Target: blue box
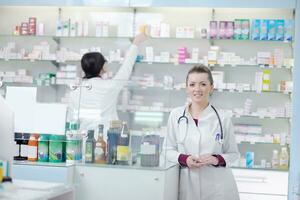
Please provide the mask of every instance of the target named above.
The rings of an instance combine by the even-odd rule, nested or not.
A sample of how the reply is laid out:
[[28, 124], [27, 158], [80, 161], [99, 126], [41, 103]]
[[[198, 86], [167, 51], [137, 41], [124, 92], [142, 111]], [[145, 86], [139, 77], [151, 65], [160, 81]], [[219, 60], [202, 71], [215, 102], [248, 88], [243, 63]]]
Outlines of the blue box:
[[267, 21], [268, 27], [267, 25], [268, 40], [275, 40], [276, 38], [276, 21], [274, 20], [269, 20]]
[[261, 20], [260, 27], [260, 40], [267, 40], [268, 38], [268, 21], [270, 20]]
[[285, 21], [281, 19], [282, 20], [276, 20], [276, 40], [279, 41], [283, 41], [284, 39], [284, 33]]
[[257, 19], [256, 19], [252, 21], [251, 37], [252, 40], [259, 40], [260, 38], [260, 26], [261, 20]]
[[285, 23], [285, 27], [284, 40], [287, 41], [291, 41], [293, 40], [294, 30], [294, 20], [286, 20]]

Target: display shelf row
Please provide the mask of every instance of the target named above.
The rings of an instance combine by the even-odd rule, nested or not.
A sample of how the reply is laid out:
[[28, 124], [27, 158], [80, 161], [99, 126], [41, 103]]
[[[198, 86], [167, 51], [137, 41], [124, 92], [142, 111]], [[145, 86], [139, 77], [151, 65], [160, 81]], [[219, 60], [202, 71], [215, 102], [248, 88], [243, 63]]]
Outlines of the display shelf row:
[[[164, 170], [169, 168], [173, 166], [175, 164], [169, 163], [164, 167], [148, 167], [128, 166], [111, 165], [101, 164], [96, 164], [76, 163], [72, 164], [64, 163], [54, 163], [40, 162], [20, 161], [14, 161], [13, 164], [16, 165], [28, 165], [33, 166], [60, 167], [65, 167], [80, 166], [99, 167], [118, 168], [122, 169], [126, 168], [131, 169], [136, 169], [155, 170]], [[288, 171], [285, 169], [265, 168], [264, 168], [260, 166], [255, 166], [251, 168], [237, 166], [233, 166], [230, 168], [237, 169], [246, 169], [257, 170], [276, 171]]]
[[237, 144], [242, 145], [246, 144], [255, 145], [259, 144], [260, 145], [269, 145], [284, 146], [288, 144], [284, 144], [269, 142], [264, 142], [250, 141], [252, 142], [248, 141], [238, 141]]
[[[244, 140], [246, 141], [237, 141], [237, 144], [241, 145], [245, 144], [256, 145], [256, 144], [263, 145], [270, 145], [283, 146], [288, 145], [287, 143], [281, 144], [282, 143], [266, 142], [254, 141], [250, 141]], [[47, 140], [39, 139], [39, 141], [44, 142], [61, 142], [66, 143], [67, 141], [63, 139], [61, 140], [53, 140], [49, 139]], [[15, 138], [16, 143], [17, 142], [20, 142], [25, 141], [24, 138]], [[83, 136], [79, 135], [81, 136], [79, 137], [85, 137]]]
[[[125, 112], [129, 112], [134, 113], [138, 111], [143, 112], [163, 112], [167, 113], [171, 112], [174, 108], [161, 107], [151, 106], [147, 106], [129, 105], [119, 105], [118, 108], [119, 111]], [[273, 120], [278, 119], [290, 120], [292, 118], [290, 117], [282, 117], [268, 116], [260, 115], [257, 113], [246, 114], [242, 114], [232, 113], [232, 117], [237, 118], [250, 118], [265, 119], [269, 119]]]
[[[262, 65], [256, 65], [258, 64], [253, 65], [247, 64], [227, 65], [222, 65], [217, 64], [213, 65], [209, 65], [210, 68], [230, 68], [234, 69], [239, 68], [239, 69], [246, 68], [250, 68], [248, 67], [254, 68], [269, 69], [273, 70], [280, 69], [286, 69], [290, 70], [294, 67], [289, 65], [285, 66]], [[4, 58], [0, 58], [0, 61], [7, 62], [11, 61], [14, 62], [52, 62], [56, 65], [58, 66], [60, 64], [71, 62], [80, 62], [80, 60], [69, 60], [61, 61], [53, 59], [54, 60], [42, 59], [18, 59]], [[183, 66], [192, 65], [196, 65], [200, 63], [198, 62], [192, 63], [188, 63], [168, 62], [150, 62], [141, 60], [135, 63], [136, 66], [148, 64], [146, 65], [150, 65], [161, 64], [166, 65]], [[121, 61], [117, 62], [118, 61], [108, 61], [108, 63], [121, 65]]]
[[[0, 34], [0, 39], [1, 37], [18, 38], [35, 38], [48, 39], [52, 39], [56, 41], [58, 41], [61, 39], [111, 39], [122, 39], [129, 40], [131, 39], [135, 36], [133, 35], [129, 37], [125, 36], [65, 36], [45, 35], [18, 35], [4, 34]], [[270, 43], [276, 43], [291, 44], [294, 42], [292, 41], [287, 41], [267, 40], [240, 40], [226, 39], [208, 38], [204, 38], [176, 37], [150, 37], [147, 39], [152, 40], [167, 40], [165, 39], [174, 40], [186, 40], [205, 41], [209, 41], [207, 42], [214, 41], [225, 41], [246, 42], [256, 42], [263, 43], [261, 42]]]
[[[278, 91], [274, 90], [266, 91], [249, 90], [239, 89], [229, 89], [215, 88], [213, 91], [223, 93], [221, 92], [230, 93], [250, 93], [265, 94], [263, 93], [270, 94], [268, 93], [282, 94], [289, 95], [293, 93], [290, 91]], [[176, 91], [185, 91], [185, 87], [174, 87], [156, 86], [152, 86], [134, 85], [130, 85], [132, 86], [127, 86], [128, 89], [143, 90], [158, 90], [171, 91], [169, 92]]]
[[[19, 86], [38, 87], [44, 86], [47, 87], [60, 86], [72, 88], [73, 84], [61, 84], [49, 82], [50, 83], [42, 83], [22, 82], [11, 82], [1, 81], [0, 79], [0, 89], [1, 87], [10, 86]], [[290, 95], [293, 93], [289, 91], [271, 91], [273, 90], [268, 91], [264, 91], [258, 92], [255, 90], [240, 90], [218, 89], [214, 89], [215, 92], [222, 93], [236, 93], [238, 94], [243, 93], [247, 93], [266, 94], [273, 94], [271, 93], [278, 94]], [[170, 88], [162, 87], [134, 86], [127, 86], [128, 89], [139, 90], [153, 90], [158, 91], [156, 90], [161, 90], [169, 92], [177, 92], [175, 91], [184, 92], [186, 88]], [[76, 83], [75, 79], [73, 82]]]

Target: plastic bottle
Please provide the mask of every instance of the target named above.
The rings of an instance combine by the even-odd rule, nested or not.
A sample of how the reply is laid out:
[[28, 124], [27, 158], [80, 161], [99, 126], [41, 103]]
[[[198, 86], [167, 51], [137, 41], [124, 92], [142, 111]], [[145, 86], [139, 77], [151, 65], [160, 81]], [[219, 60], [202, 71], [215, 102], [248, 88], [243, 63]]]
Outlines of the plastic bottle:
[[65, 158], [65, 136], [57, 135], [51, 135], [49, 145], [49, 162], [53, 162], [56, 163], [63, 162]]
[[117, 148], [117, 164], [122, 165], [127, 165], [129, 164], [130, 156], [129, 140], [130, 140], [129, 130], [128, 130], [126, 122], [122, 122], [122, 127], [120, 136], [118, 141]]
[[110, 122], [110, 127], [108, 131], [107, 132], [107, 138], [108, 136], [107, 143], [107, 163], [110, 164], [117, 164], [117, 143], [118, 143], [121, 132], [121, 128], [122, 126], [121, 121], [117, 120], [114, 120]]
[[279, 167], [279, 160], [278, 151], [277, 150], [273, 150], [272, 161], [272, 168], [276, 168], [275, 169]]
[[4, 162], [0, 161], [0, 183], [1, 185], [4, 175], [3, 163]]
[[287, 150], [287, 148], [286, 147], [282, 147], [279, 157], [279, 167], [280, 169], [284, 169], [286, 170], [288, 169], [289, 157]]
[[253, 168], [254, 166], [254, 152], [247, 151], [245, 155], [246, 161], [246, 168]]
[[49, 160], [49, 140], [48, 136], [44, 135], [42, 135], [39, 137], [38, 144], [38, 161], [43, 162], [48, 162]]
[[35, 135], [31, 135], [28, 142], [28, 161], [37, 161], [38, 155], [38, 145], [37, 136]]
[[85, 156], [85, 162], [88, 163], [94, 163], [94, 155], [95, 143], [94, 134], [94, 130], [88, 130], [88, 137], [86, 141]]
[[155, 167], [159, 166], [159, 156], [160, 140], [160, 136], [157, 134], [149, 132], [145, 135], [144, 136], [141, 143], [141, 153], [140, 151], [141, 157], [141, 166], [148, 167]]
[[95, 145], [95, 163], [101, 164], [105, 164], [106, 162], [106, 143], [103, 138], [103, 131], [104, 127], [101, 123], [98, 127], [98, 138]]

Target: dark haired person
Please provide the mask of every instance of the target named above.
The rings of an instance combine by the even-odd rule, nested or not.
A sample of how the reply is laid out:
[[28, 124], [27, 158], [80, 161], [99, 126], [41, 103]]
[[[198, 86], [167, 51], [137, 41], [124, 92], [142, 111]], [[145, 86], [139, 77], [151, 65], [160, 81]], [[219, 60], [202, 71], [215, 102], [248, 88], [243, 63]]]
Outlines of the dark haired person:
[[109, 127], [109, 121], [118, 119], [116, 107], [118, 96], [123, 87], [129, 79], [136, 60], [139, 45], [147, 38], [145, 34], [139, 34], [134, 39], [126, 55], [123, 63], [115, 75], [112, 79], [104, 79], [103, 76], [107, 70], [107, 63], [103, 55], [98, 52], [92, 52], [84, 54], [81, 60], [81, 66], [84, 73], [84, 76], [82, 80], [82, 85], [88, 87], [81, 87], [71, 92], [70, 97], [71, 101], [70, 106], [70, 111], [69, 116], [75, 118], [79, 113], [80, 126], [80, 130], [85, 131], [89, 129], [96, 129], [99, 123], [104, 124], [104, 128], [106, 131]]
[[229, 167], [239, 156], [237, 145], [235, 139], [233, 126], [230, 117], [223, 113], [219, 113], [215, 107], [209, 103], [209, 97], [213, 90], [213, 80], [211, 72], [206, 66], [200, 65], [192, 68], [188, 73], [186, 79], [186, 91], [191, 100], [190, 104], [186, 106], [176, 108], [170, 113], [167, 130], [166, 149], [167, 159], [172, 162], [177, 163], [181, 166], [180, 173], [180, 185], [179, 194], [180, 200], [239, 200], [238, 190], [232, 173]]

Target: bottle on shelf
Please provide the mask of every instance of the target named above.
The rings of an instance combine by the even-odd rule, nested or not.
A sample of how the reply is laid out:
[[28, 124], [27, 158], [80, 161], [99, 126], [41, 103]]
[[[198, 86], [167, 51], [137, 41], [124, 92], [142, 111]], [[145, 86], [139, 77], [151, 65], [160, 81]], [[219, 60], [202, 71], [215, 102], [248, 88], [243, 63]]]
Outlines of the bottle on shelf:
[[79, 125], [77, 121], [74, 121], [69, 123], [69, 126], [67, 126], [67, 130], [66, 137], [67, 138], [66, 143], [66, 162], [72, 164], [78, 162], [80, 162], [82, 158], [82, 135], [78, 134]]
[[117, 145], [117, 164], [122, 165], [128, 165], [130, 160], [130, 150], [129, 146], [130, 136], [129, 131], [127, 125], [127, 123], [123, 121], [122, 124], [121, 134], [120, 134]]
[[279, 158], [278, 151], [277, 150], [273, 150], [272, 160], [271, 165], [272, 163], [272, 168], [277, 169], [279, 166]]
[[279, 157], [279, 168], [282, 169], [286, 170], [288, 169], [289, 157], [288, 152], [286, 147], [282, 147], [281, 150]]
[[145, 132], [147, 133], [143, 136], [141, 143], [140, 151], [141, 159], [141, 166], [148, 167], [155, 167], [159, 166], [159, 157], [160, 139], [160, 135], [153, 131], [149, 132]]
[[37, 161], [38, 157], [38, 144], [37, 135], [34, 134], [30, 136], [28, 143], [28, 161]]
[[103, 124], [99, 124], [98, 129], [98, 138], [95, 145], [95, 163], [100, 164], [105, 164], [106, 162], [106, 143], [103, 138], [103, 131], [104, 127]]
[[107, 132], [107, 138], [108, 136], [107, 143], [107, 163], [110, 164], [117, 164], [117, 146], [119, 138], [120, 137], [122, 124], [121, 121], [117, 120], [114, 120], [110, 122], [110, 127], [108, 131]]
[[4, 162], [0, 161], [0, 183], [1, 185], [4, 175], [3, 163]]
[[47, 135], [42, 135], [39, 137], [38, 144], [38, 161], [43, 162], [48, 162], [49, 160], [49, 139]]
[[49, 162], [56, 163], [60, 163], [65, 161], [65, 145], [66, 137], [63, 135], [52, 135], [50, 136], [49, 145]]
[[85, 148], [85, 162], [88, 163], [94, 163], [94, 155], [95, 143], [94, 134], [94, 130], [88, 130], [88, 137], [86, 141]]

